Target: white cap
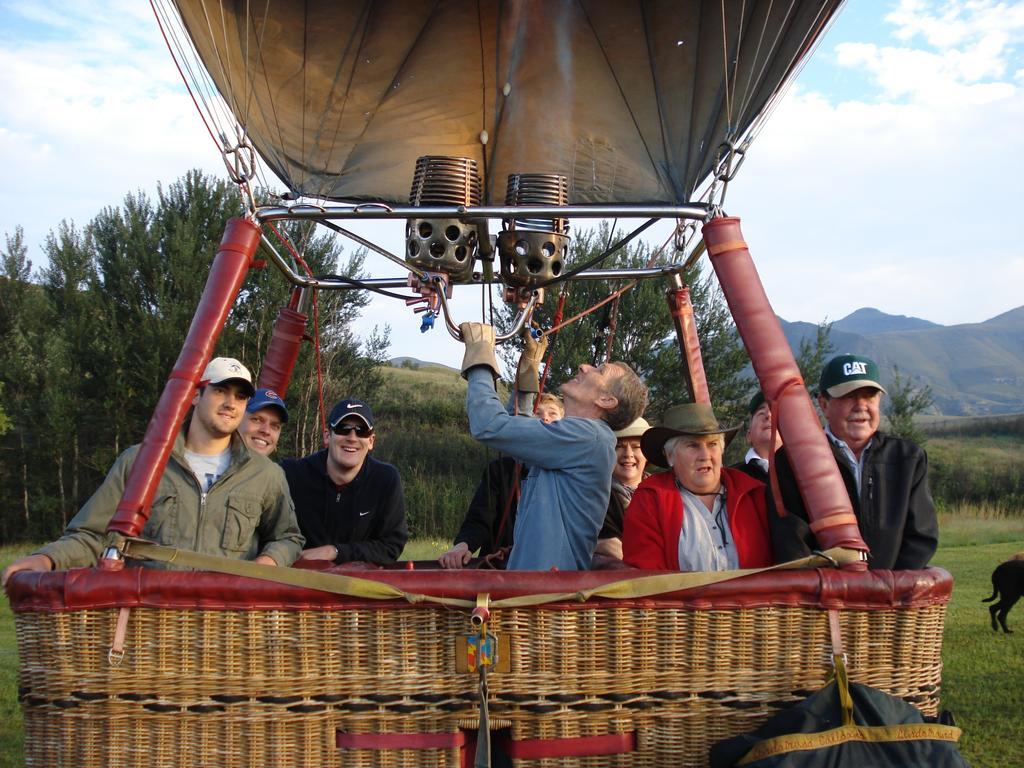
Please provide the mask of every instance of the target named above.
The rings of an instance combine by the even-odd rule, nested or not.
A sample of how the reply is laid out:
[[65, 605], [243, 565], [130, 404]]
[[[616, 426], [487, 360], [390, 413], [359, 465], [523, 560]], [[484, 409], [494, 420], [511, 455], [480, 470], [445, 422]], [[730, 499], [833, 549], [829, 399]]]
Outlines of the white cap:
[[224, 357], [219, 357], [211, 360], [204, 370], [198, 386], [204, 386], [208, 384], [221, 384], [228, 381], [236, 381], [243, 384], [248, 396], [252, 397], [255, 391], [250, 371], [236, 359]]

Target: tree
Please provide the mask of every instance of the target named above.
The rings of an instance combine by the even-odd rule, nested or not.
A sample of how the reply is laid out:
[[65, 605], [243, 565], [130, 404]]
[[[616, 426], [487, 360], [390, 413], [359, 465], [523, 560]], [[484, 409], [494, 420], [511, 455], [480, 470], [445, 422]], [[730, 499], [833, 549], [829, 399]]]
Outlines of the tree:
[[11, 428], [12, 425], [10, 420], [3, 408], [3, 383], [0, 381], [0, 437], [7, 433]]
[[[119, 451], [140, 439], [180, 351], [228, 219], [242, 213], [242, 202], [234, 186], [192, 172], [159, 191], [155, 202], [142, 193], [128, 194], [120, 207], [106, 207], [82, 229], [62, 221], [45, 242], [47, 266], [34, 276], [21, 229], [6, 237], [6, 249], [0, 252], [0, 496], [9, 502], [0, 509], [0, 543], [20, 537], [36, 540], [53, 537], [100, 480]], [[328, 406], [343, 394], [371, 399], [382, 381], [378, 371], [389, 343], [387, 328], [359, 341], [348, 328], [366, 302], [364, 291], [322, 292], [317, 301], [324, 394]], [[220, 337], [214, 354], [239, 357], [257, 374], [279, 308], [286, 303], [292, 289], [274, 269], [250, 271]], [[301, 354], [293, 376], [291, 428], [281, 442], [282, 454], [306, 452], [322, 445], [317, 403], [317, 369], [310, 344]], [[359, 276], [365, 254], [358, 251], [342, 260], [342, 250], [334, 235], [316, 235], [306, 224], [294, 223], [278, 227], [298, 244], [313, 273]], [[312, 317], [306, 331], [314, 334]]]
[[915, 424], [915, 417], [927, 410], [935, 403], [930, 386], [916, 387], [911, 377], [901, 375], [897, 366], [893, 366], [893, 377], [887, 392], [889, 397], [884, 409], [891, 434], [922, 444], [926, 441], [923, 431]]
[[52, 311], [42, 290], [32, 282], [32, 263], [28, 258], [22, 230], [19, 226], [13, 236], [6, 236], [6, 248], [0, 256], [0, 380], [4, 390], [4, 410], [12, 425], [0, 442], [3, 459], [0, 469], [0, 497], [8, 501], [0, 513], [0, 535], [6, 539], [14, 532], [31, 535], [45, 526], [36, 524], [48, 515], [48, 474], [51, 463], [39, 445], [49, 438], [40, 427], [46, 412], [46, 405], [40, 394], [46, 380], [44, 359], [41, 353], [46, 337], [56, 325]]
[[834, 345], [830, 338], [832, 323], [825, 320], [816, 325], [816, 332], [813, 340], [807, 337], [801, 339], [795, 358], [800, 372], [808, 391], [813, 393], [818, 385], [823, 367], [834, 351]]

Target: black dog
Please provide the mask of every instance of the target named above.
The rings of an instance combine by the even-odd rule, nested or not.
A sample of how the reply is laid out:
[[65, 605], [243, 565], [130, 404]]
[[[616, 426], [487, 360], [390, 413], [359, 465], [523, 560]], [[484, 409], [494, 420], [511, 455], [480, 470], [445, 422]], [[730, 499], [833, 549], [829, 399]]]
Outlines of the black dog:
[[998, 602], [989, 607], [991, 618], [991, 624], [994, 631], [998, 631], [997, 619], [1005, 633], [1013, 633], [1007, 628], [1006, 618], [1008, 613], [1024, 592], [1024, 560], [1013, 559], [1000, 564], [992, 573], [993, 595], [981, 602], [990, 602], [1000, 597]]

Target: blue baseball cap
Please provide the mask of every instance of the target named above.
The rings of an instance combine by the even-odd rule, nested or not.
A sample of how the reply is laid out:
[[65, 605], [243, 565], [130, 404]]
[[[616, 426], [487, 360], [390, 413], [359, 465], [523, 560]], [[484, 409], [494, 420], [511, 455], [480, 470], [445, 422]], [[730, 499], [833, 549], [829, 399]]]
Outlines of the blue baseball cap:
[[268, 407], [275, 407], [279, 409], [281, 413], [283, 422], [287, 424], [289, 417], [288, 411], [283, 399], [274, 390], [266, 388], [261, 388], [256, 390], [254, 395], [250, 399], [245, 410], [250, 413], [254, 413]]

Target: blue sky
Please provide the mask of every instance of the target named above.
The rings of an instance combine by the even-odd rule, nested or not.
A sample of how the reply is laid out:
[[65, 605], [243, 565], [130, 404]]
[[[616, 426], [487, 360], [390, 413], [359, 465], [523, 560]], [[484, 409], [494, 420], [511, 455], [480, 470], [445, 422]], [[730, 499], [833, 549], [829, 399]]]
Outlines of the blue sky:
[[[1024, 194], [1021, 190], [1024, 140], [1024, 2], [968, 0], [946, 2], [857, 0], [846, 7], [754, 144], [727, 198], [727, 212], [743, 218], [743, 230], [776, 311], [788, 320], [837, 319], [864, 305], [947, 324], [980, 322], [1024, 303]], [[0, 160], [5, 183], [0, 186], [0, 235], [23, 225], [35, 264], [42, 262], [41, 243], [62, 218], [83, 226], [105, 206], [120, 204], [126, 193], [140, 189], [153, 193], [158, 182], [170, 183], [194, 166], [224, 178], [223, 166], [182, 86], [147, 2], [0, 1]], [[456, 364], [462, 349], [439, 328], [421, 338], [417, 319], [389, 301], [374, 302], [362, 324], [391, 323], [392, 353]], [[392, 250], [402, 251], [400, 228], [379, 237]], [[375, 274], [394, 276], [397, 269], [371, 260]], [[651, 233], [652, 243], [664, 240], [662, 230]]]

